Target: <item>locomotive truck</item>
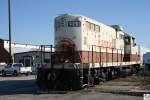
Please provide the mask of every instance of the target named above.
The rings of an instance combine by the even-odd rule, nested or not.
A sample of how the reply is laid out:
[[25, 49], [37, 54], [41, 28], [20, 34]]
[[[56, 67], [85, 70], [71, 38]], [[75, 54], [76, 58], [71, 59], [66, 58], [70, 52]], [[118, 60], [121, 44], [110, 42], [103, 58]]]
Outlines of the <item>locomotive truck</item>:
[[134, 73], [139, 71], [140, 63], [140, 55], [138, 47], [135, 42], [135, 37], [123, 31], [122, 27], [118, 25], [107, 25], [99, 22], [87, 17], [80, 15], [67, 14], [63, 14], [55, 18], [55, 43], [53, 48], [55, 48], [55, 53], [51, 54], [51, 58], [48, 64], [41, 64], [42, 67], [38, 68], [37, 81], [38, 87], [53, 90], [59, 89], [66, 90], [72, 90], [81, 89], [85, 85], [94, 85], [98, 84], [102, 81], [110, 80], [119, 76], [124, 72]]

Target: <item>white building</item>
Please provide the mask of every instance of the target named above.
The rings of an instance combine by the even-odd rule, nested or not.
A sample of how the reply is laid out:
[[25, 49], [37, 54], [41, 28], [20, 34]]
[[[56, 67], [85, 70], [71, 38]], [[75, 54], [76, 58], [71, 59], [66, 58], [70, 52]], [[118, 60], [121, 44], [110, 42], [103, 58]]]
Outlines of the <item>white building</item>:
[[[37, 53], [37, 55], [41, 55], [39, 54], [41, 50], [41, 46], [39, 45], [25, 44], [16, 43], [12, 43], [11, 46], [12, 56], [13, 62], [18, 62], [22, 60], [23, 58], [23, 57], [27, 56], [31, 56], [29, 55], [34, 56], [32, 53]], [[8, 40], [4, 40], [4, 47], [9, 53], [9, 41]], [[51, 48], [49, 47], [45, 47], [45, 52], [50, 52], [51, 50]], [[52, 52], [54, 52], [54, 48], [52, 48]], [[13, 56], [16, 55], [18, 56]], [[19, 58], [14, 58], [17, 57]]]

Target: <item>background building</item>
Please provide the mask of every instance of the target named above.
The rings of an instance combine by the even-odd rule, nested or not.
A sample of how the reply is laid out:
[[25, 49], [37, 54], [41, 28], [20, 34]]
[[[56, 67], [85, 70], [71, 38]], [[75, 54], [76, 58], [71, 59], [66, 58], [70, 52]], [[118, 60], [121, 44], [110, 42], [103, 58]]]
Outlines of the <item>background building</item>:
[[[17, 43], [13, 43], [11, 44], [12, 50], [11, 48], [12, 52], [12, 61], [15, 62], [21, 62], [25, 64], [24, 60], [25, 57], [27, 59], [25, 60], [26, 62], [30, 62], [30, 64], [33, 63], [33, 60], [36, 59], [35, 61], [39, 60], [38, 59], [38, 57], [40, 57], [41, 46], [39, 45], [23, 44]], [[9, 54], [10, 56], [9, 51], [9, 42], [8, 40], [0, 39], [0, 63], [9, 63]], [[45, 48], [45, 50], [47, 53], [50, 52], [51, 49], [49, 48]], [[45, 60], [43, 59], [42, 61], [46, 61], [47, 57]], [[32, 60], [28, 61], [30, 57], [30, 59]], [[54, 52], [54, 49], [51, 50]]]

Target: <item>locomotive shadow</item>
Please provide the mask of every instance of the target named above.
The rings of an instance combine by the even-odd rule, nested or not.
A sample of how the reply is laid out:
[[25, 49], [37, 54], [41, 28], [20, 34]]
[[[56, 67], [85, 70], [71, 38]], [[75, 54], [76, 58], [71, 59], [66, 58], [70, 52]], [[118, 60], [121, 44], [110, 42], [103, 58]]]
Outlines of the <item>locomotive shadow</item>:
[[8, 95], [23, 94], [35, 94], [38, 89], [36, 85], [35, 84], [35, 80], [0, 80], [0, 95]]
[[65, 94], [69, 92], [70, 91], [45, 91], [44, 89], [44, 91], [38, 88], [36, 84], [36, 80], [35, 79], [29, 80], [1, 80], [0, 78], [0, 96], [3, 95], [9, 95], [24, 94], [31, 94], [35, 95], [46, 94]]

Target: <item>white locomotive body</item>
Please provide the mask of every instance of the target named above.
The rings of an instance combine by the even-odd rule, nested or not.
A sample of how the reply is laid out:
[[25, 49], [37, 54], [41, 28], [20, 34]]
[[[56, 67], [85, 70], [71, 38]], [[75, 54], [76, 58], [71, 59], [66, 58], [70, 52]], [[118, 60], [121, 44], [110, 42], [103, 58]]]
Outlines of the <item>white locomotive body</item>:
[[[75, 63], [81, 63], [85, 64], [88, 63], [90, 67], [102, 67], [119, 66], [139, 64], [139, 53], [138, 46], [136, 46], [134, 42], [135, 38], [122, 31], [122, 29], [120, 26], [116, 25], [109, 26], [96, 21], [81, 15], [71, 15], [65, 14], [60, 16], [56, 17], [55, 22], [55, 46], [58, 47], [58, 50], [62, 50], [60, 48], [64, 46], [69, 46], [74, 45], [75, 53]], [[57, 47], [56, 50], [57, 52]]]

